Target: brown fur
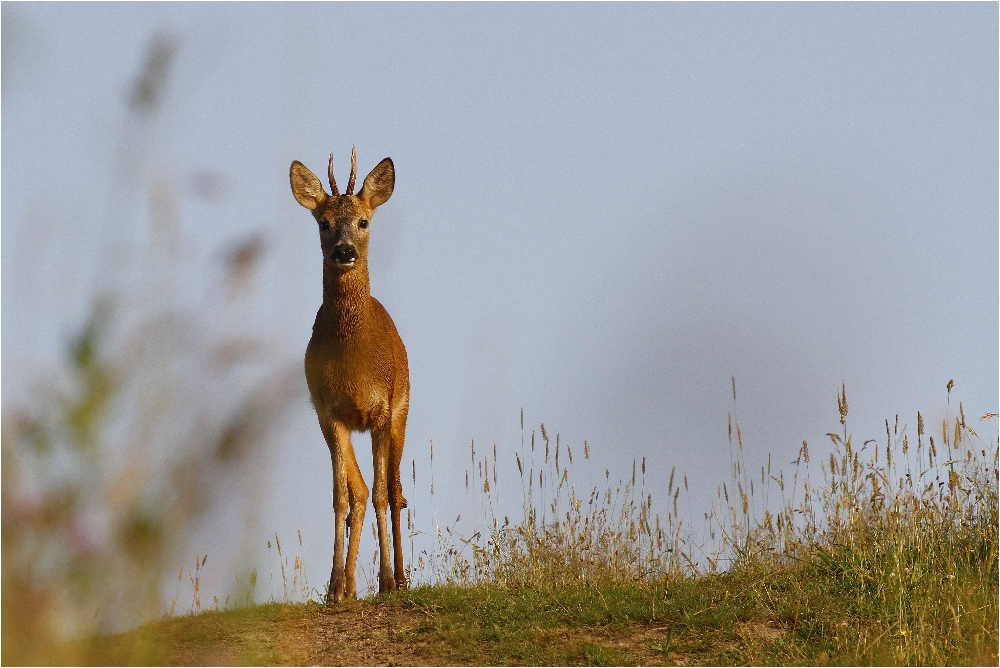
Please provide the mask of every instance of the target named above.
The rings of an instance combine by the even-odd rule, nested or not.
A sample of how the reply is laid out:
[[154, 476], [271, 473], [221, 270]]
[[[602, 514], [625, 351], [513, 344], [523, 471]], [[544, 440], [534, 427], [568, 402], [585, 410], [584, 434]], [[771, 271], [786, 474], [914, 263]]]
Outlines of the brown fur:
[[[406, 506], [399, 475], [409, 398], [408, 364], [404, 345], [387, 311], [370, 293], [367, 258], [368, 226], [375, 209], [390, 197], [394, 183], [394, 168], [388, 157], [369, 173], [358, 195], [327, 195], [318, 179], [301, 163], [293, 161], [290, 176], [293, 193], [301, 205], [311, 210], [319, 225], [323, 252], [323, 299], [305, 355], [305, 372], [311, 397], [333, 459], [335, 528], [334, 562], [328, 593], [328, 601], [356, 597], [355, 570], [368, 493], [350, 439], [350, 431], [371, 431], [374, 468], [373, 505], [376, 513], [381, 561], [379, 580], [380, 593], [405, 587], [399, 511]], [[385, 506], [391, 509], [394, 562], [391, 567]], [[357, 255], [350, 266], [338, 262], [338, 252], [343, 255], [348, 247]], [[344, 553], [345, 530], [349, 529], [346, 559]]]

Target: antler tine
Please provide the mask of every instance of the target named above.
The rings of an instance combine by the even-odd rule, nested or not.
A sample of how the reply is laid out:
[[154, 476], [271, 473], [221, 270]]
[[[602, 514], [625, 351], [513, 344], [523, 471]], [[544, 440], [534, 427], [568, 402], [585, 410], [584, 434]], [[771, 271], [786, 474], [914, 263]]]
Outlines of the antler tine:
[[331, 188], [333, 196], [339, 196], [340, 194], [334, 178], [334, 162], [333, 153], [331, 153], [329, 158], [328, 173], [329, 181]]
[[346, 192], [347, 195], [353, 195], [354, 187], [356, 179], [356, 155], [355, 148], [352, 144], [351, 167], [351, 172]]

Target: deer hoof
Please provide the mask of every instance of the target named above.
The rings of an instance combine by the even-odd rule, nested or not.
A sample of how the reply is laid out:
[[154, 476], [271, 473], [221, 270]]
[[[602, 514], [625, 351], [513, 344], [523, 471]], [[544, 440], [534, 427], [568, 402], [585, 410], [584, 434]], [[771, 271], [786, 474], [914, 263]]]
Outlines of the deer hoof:
[[327, 599], [328, 604], [341, 602], [345, 597], [346, 584], [344, 576], [340, 575], [332, 580], [328, 590]]

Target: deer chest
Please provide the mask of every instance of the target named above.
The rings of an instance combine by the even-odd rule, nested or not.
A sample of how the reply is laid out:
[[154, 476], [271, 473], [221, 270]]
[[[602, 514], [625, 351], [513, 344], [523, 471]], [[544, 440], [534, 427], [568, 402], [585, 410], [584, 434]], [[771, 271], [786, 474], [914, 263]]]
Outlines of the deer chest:
[[322, 346], [309, 345], [305, 358], [305, 371], [312, 400], [319, 416], [345, 423], [351, 430], [366, 431], [388, 419], [391, 400], [389, 387], [382, 377], [384, 373], [378, 366], [367, 363], [372, 356], [326, 349]]

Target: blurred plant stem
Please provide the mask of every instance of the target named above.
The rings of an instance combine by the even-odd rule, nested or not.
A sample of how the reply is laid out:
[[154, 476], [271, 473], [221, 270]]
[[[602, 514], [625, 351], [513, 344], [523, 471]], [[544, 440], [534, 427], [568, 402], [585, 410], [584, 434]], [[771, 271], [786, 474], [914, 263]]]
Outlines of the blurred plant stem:
[[[172, 284], [179, 268], [166, 256], [143, 268], [142, 259], [164, 255], [153, 232], [106, 239], [107, 248], [124, 254], [147, 280], [132, 281], [136, 273], [103, 265], [87, 320], [70, 340], [57, 370], [39, 369], [28, 400], [18, 406], [4, 405], [2, 420], [2, 663], [72, 662], [74, 658], [51, 655], [54, 638], [117, 630], [160, 616], [165, 609], [161, 585], [186, 549], [185, 541], [194, 521], [224, 495], [241, 495], [239, 507], [253, 513], [253, 473], [262, 467], [258, 453], [290, 400], [302, 391], [299, 363], [279, 359], [253, 322], [239, 315], [258, 297], [247, 278], [259, 270], [268, 245], [257, 235], [223, 256], [225, 272], [193, 306], [161, 286]], [[145, 67], [132, 88], [127, 123], [146, 122], [169, 95], [169, 72], [175, 50], [172, 42], [158, 35], [151, 43]], [[124, 132], [123, 162], [145, 153], [149, 134]], [[175, 217], [177, 209], [168, 196], [150, 198], [150, 217]], [[117, 194], [122, 199], [141, 197], [149, 184], [134, 174], [122, 182], [136, 190]], [[143, 228], [133, 220], [114, 220], [108, 229]], [[111, 207], [124, 217], [130, 207]], [[251, 242], [253, 253], [238, 251]]]

